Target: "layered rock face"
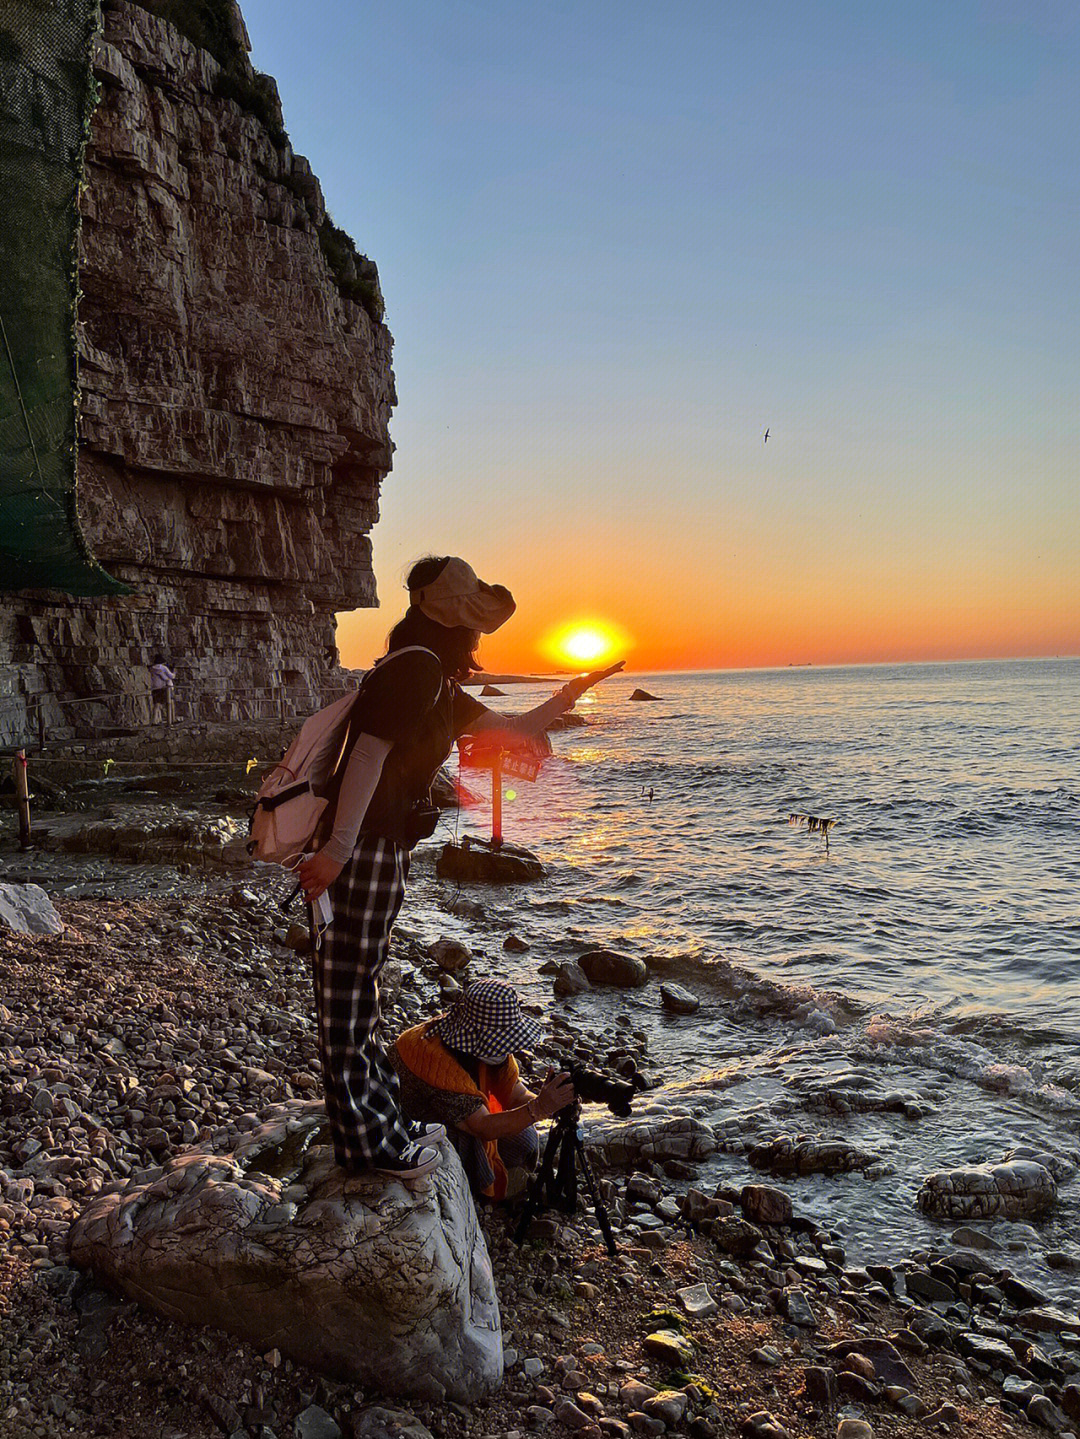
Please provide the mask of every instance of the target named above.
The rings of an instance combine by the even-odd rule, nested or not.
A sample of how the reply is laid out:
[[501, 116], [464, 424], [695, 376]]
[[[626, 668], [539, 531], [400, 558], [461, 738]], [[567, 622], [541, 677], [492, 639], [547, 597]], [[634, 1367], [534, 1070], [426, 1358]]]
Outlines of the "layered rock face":
[[25, 701], [40, 695], [48, 730], [89, 734], [103, 724], [139, 722], [146, 714], [145, 699], [62, 707], [58, 701], [99, 693], [131, 696], [148, 688], [146, 665], [162, 650], [178, 670], [181, 713], [194, 720], [270, 716], [287, 686], [287, 711], [306, 711], [335, 675], [334, 612], [375, 603], [368, 534], [377, 517], [378, 490], [392, 463], [388, 424], [394, 400], [390, 332], [374, 317], [382, 308], [367, 268], [368, 304], [349, 298], [351, 258], [328, 265], [323, 197], [309, 166], [265, 120], [237, 103], [218, 63], [163, 19], [123, 0], [107, 0], [95, 67], [103, 88], [89, 143], [80, 264], [80, 504], [86, 537], [103, 564], [135, 592], [119, 599], [0, 596], [0, 740], [26, 730]]

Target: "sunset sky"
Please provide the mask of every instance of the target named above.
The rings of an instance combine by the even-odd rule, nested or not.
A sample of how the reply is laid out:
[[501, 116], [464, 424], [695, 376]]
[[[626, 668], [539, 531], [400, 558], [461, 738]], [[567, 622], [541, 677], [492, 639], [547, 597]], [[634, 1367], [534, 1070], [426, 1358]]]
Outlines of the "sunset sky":
[[247, 0], [254, 62], [278, 78], [289, 132], [321, 178], [331, 214], [378, 263], [395, 344], [397, 453], [373, 539], [382, 610], [344, 616], [338, 633], [345, 664], [368, 664], [404, 606], [403, 571], [424, 552], [459, 553], [518, 597], [518, 615], [481, 650], [488, 669], [549, 667], [540, 646], [551, 629], [579, 619], [615, 622], [632, 638], [626, 658], [638, 670], [1080, 652], [1080, 311], [1076, 238], [1080, 228], [1080, 11], [1071, 0], [964, 0], [891, 6], [787, 0], [722, 3], [520, 3], [516, 0], [324, 0], [299, 14], [290, 0]]

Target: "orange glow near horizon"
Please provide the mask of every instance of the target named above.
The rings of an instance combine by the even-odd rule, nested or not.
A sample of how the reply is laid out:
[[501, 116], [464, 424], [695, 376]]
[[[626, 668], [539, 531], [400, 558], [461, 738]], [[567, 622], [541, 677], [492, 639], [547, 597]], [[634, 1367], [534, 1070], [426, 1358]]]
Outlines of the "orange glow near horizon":
[[[499, 566], [498, 555], [478, 557], [477, 568], [509, 583], [519, 603], [516, 615], [495, 633], [482, 639], [479, 662], [491, 673], [579, 672], [625, 658], [629, 672], [986, 659], [1046, 655], [1076, 655], [1080, 649], [1074, 573], [1066, 564], [995, 566], [957, 541], [950, 571], [942, 576], [933, 561], [897, 560], [878, 548], [864, 555], [853, 549], [838, 568], [798, 563], [796, 553], [762, 545], [717, 565], [700, 553], [693, 588], [687, 588], [684, 573], [696, 557], [658, 555], [647, 587], [628, 581], [624, 565], [610, 573], [597, 564], [591, 572], [587, 597], [575, 594], [580, 582], [546, 562], [543, 548], [527, 562]], [[386, 608], [342, 614], [338, 637], [344, 663], [360, 669], [384, 651], [386, 633], [401, 614], [392, 577], [383, 582]]]
[[616, 658], [622, 658], [632, 646], [632, 641], [622, 628], [608, 621], [591, 619], [566, 623], [549, 632], [539, 643], [539, 651], [549, 660], [559, 665], [590, 667], [599, 666]]

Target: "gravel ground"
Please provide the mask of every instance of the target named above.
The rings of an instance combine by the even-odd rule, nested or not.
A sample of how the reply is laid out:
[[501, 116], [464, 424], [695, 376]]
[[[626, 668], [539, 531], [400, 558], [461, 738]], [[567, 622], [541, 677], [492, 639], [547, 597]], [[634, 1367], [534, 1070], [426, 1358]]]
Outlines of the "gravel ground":
[[[67, 1226], [87, 1196], [134, 1175], [220, 1128], [249, 1129], [267, 1104], [319, 1093], [307, 961], [293, 949], [272, 897], [239, 888], [197, 899], [69, 901], [59, 906], [67, 929], [56, 937], [0, 936], [0, 1060], [6, 1072], [0, 1102], [0, 1436], [106, 1435], [129, 1439], [206, 1439], [226, 1433], [278, 1439], [394, 1435], [393, 1423], [372, 1418], [381, 1396], [334, 1384], [274, 1352], [263, 1355], [221, 1333], [178, 1327], [107, 1293], [64, 1261]], [[828, 1234], [786, 1226], [769, 1230], [769, 1252], [739, 1257], [724, 1253], [713, 1236], [679, 1225], [672, 1199], [689, 1178], [674, 1164], [668, 1172], [604, 1177], [602, 1184], [622, 1239], [619, 1256], [608, 1260], [586, 1213], [562, 1224], [543, 1218], [520, 1251], [510, 1242], [501, 1213], [484, 1214], [502, 1304], [509, 1373], [498, 1395], [470, 1411], [454, 1405], [412, 1407], [413, 1420], [436, 1436], [501, 1436], [528, 1430], [613, 1436], [664, 1432], [699, 1439], [742, 1431], [755, 1439], [837, 1435], [838, 1418], [866, 1417], [878, 1435], [971, 1431], [988, 1436], [1037, 1433], [1017, 1409], [1002, 1408], [998, 1383], [957, 1357], [904, 1339], [921, 1419], [910, 1417], [869, 1378], [849, 1368], [836, 1401], [815, 1409], [806, 1391], [806, 1367], [844, 1369], [827, 1346], [843, 1337], [908, 1333], [911, 1313], [861, 1273], [845, 1271]], [[438, 1008], [437, 971], [405, 943], [389, 966], [389, 1019], [394, 1030]], [[684, 1315], [678, 1289], [708, 1284], [717, 1312], [699, 1319]], [[817, 1327], [792, 1322], [790, 1290], [805, 1292]], [[680, 1365], [646, 1337], [670, 1327], [669, 1345], [690, 1344]], [[594, 1039], [553, 1033], [539, 1062], [573, 1042], [588, 1050]], [[666, 1402], [624, 1385], [631, 1380], [683, 1392]]]

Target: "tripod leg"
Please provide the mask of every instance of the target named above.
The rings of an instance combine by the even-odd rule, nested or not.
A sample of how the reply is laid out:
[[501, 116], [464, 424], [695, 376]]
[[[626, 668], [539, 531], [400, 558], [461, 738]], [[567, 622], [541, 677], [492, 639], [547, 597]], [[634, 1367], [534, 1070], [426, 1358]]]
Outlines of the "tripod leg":
[[523, 1242], [529, 1227], [551, 1190], [554, 1174], [556, 1157], [561, 1147], [560, 1124], [554, 1124], [548, 1133], [541, 1162], [528, 1187], [525, 1207], [513, 1235], [513, 1242], [520, 1246]]
[[597, 1182], [591, 1168], [583, 1142], [575, 1133], [575, 1148], [584, 1181], [593, 1204], [594, 1210], [609, 1256], [614, 1257], [617, 1251], [616, 1244], [610, 1224], [609, 1217], [598, 1188]]
[[549, 1191], [549, 1202], [554, 1202], [565, 1214], [572, 1214], [576, 1211], [577, 1197], [577, 1189], [575, 1163], [576, 1121], [566, 1125], [561, 1140], [559, 1152], [559, 1160], [554, 1182], [554, 1196]]

